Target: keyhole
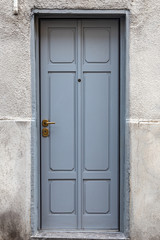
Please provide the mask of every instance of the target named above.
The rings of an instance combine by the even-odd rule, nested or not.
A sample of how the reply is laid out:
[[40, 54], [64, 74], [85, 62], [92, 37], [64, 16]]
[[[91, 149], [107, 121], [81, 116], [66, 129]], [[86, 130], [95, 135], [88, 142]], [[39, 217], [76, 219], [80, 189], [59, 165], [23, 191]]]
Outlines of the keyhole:
[[81, 79], [78, 79], [78, 82], [81, 82]]
[[49, 135], [49, 129], [45, 128], [43, 128], [42, 131], [42, 136], [44, 137], [48, 137]]

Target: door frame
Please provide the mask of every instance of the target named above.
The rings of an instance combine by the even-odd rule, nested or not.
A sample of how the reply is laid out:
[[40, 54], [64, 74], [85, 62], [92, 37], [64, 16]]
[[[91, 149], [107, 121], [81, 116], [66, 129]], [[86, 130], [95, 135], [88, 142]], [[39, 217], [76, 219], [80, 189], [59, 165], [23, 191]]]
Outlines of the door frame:
[[120, 147], [119, 145], [120, 153], [120, 190], [119, 197], [120, 201], [119, 224], [119, 231], [125, 234], [127, 238], [129, 235], [129, 201], [130, 197], [129, 194], [130, 190], [129, 181], [129, 171], [130, 167], [129, 150], [129, 130], [126, 121], [129, 114], [129, 26], [130, 12], [127, 10], [45, 10], [33, 9], [31, 15], [31, 80], [32, 102], [32, 110], [31, 133], [31, 233], [34, 234], [40, 229], [40, 102], [39, 79], [40, 79], [39, 72], [39, 25], [40, 19], [49, 18], [55, 19], [56, 18], [73, 18], [71, 19], [80, 18], [95, 18], [114, 18], [119, 19], [120, 35], [120, 54], [119, 58], [120, 66], [120, 87], [119, 94], [120, 92], [119, 103], [120, 114], [119, 118], [120, 120], [119, 126], [120, 132]]

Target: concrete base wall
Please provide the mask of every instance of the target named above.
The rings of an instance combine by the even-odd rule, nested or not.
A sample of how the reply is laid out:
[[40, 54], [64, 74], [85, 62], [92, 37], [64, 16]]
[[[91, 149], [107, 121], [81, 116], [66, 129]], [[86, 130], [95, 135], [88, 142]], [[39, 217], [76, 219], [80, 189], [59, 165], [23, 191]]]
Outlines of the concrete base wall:
[[146, 122], [140, 121], [137, 123], [130, 123], [130, 129], [131, 133], [130, 137], [131, 151], [131, 172], [130, 185], [131, 189], [130, 204], [130, 221], [131, 239], [137, 240], [141, 239], [150, 240], [160, 240], [160, 229], [158, 225], [160, 226], [160, 173], [160, 126], [159, 122]]
[[130, 0], [61, 0], [57, 1], [49, 0], [19, 0], [19, 15], [13, 15], [13, 1], [2, 0], [0, 12], [0, 79], [1, 83], [0, 92], [1, 97], [0, 102], [0, 167], [1, 171], [0, 176], [0, 240], [13, 240], [11, 239], [28, 240], [31, 232], [31, 206], [31, 128], [32, 109], [31, 96], [31, 60], [30, 56], [31, 12], [32, 8], [51, 9], [129, 9], [131, 14], [130, 27], [130, 47], [129, 51], [130, 59], [129, 65], [130, 69], [130, 78], [128, 94], [129, 109], [128, 107], [126, 119], [130, 132], [130, 150], [129, 157], [131, 167], [130, 172], [130, 235], [132, 240], [160, 240], [160, 179], [160, 2], [155, 0], [146, 1]]
[[24, 120], [25, 121], [13, 120], [0, 120], [0, 153], [1, 157], [0, 164], [0, 240], [5, 240], [18, 239], [16, 240], [28, 239], [30, 231], [30, 199], [31, 183], [30, 179], [31, 169], [31, 157], [30, 146], [31, 142], [30, 129], [30, 121]]

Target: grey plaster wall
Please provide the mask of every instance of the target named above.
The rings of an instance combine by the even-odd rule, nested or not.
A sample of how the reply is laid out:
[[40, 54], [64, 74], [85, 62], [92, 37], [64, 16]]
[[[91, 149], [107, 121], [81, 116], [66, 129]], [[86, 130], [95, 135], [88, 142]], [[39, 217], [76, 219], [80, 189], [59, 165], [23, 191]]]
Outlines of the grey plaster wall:
[[129, 52], [130, 56], [130, 79], [128, 93], [129, 107], [127, 111], [126, 121], [129, 127], [130, 139], [130, 148], [129, 159], [131, 164], [130, 177], [130, 235], [132, 240], [159, 240], [160, 238], [160, 173], [160, 2], [156, 0], [89, 0], [61, 0], [57, 1], [49, 0], [19, 0], [19, 13], [17, 16], [13, 15], [13, 1], [2, 0], [0, 11], [0, 104], [0, 169], [0, 240], [21, 239], [28, 240], [30, 233], [30, 221], [31, 183], [30, 179], [31, 171], [31, 121], [32, 117], [31, 88], [30, 28], [30, 21], [31, 9], [35, 8], [48, 9], [129, 9], [131, 14], [130, 29], [130, 48]]

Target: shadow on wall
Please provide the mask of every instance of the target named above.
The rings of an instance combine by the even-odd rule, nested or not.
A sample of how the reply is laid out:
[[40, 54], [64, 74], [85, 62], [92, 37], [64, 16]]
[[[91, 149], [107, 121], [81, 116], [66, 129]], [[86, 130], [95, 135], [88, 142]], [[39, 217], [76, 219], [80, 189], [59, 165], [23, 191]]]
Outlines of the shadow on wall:
[[7, 211], [2, 214], [0, 214], [0, 240], [24, 240], [25, 238], [25, 236], [22, 237], [23, 227], [21, 221], [20, 215], [17, 213], [11, 210]]

